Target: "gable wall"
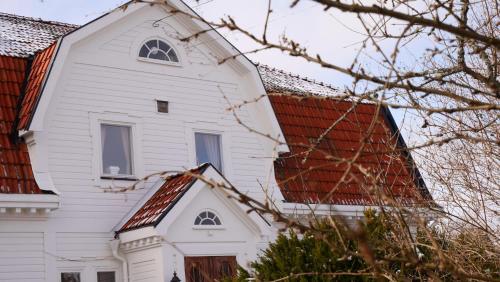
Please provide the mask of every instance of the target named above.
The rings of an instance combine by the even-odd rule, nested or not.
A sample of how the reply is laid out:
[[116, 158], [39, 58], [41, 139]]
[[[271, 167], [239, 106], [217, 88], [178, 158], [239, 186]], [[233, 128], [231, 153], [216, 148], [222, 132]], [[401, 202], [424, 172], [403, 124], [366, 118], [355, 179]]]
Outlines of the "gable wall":
[[[56, 188], [60, 193], [61, 207], [51, 214], [46, 223], [32, 225], [49, 233], [45, 242], [46, 250], [64, 258], [51, 257], [49, 264], [61, 269], [86, 269], [88, 277], [93, 279], [91, 270], [101, 265], [118, 269], [119, 265], [112, 255], [107, 242], [114, 238], [112, 230], [148, 189], [125, 193], [104, 193], [103, 189], [113, 183], [95, 177], [95, 151], [100, 145], [95, 143], [95, 130], [92, 126], [93, 116], [110, 116], [132, 120], [138, 124], [142, 133], [138, 137], [140, 156], [134, 161], [142, 163], [142, 175], [165, 170], [182, 170], [194, 165], [192, 128], [224, 131], [223, 146], [226, 155], [225, 172], [231, 182], [252, 195], [263, 197], [257, 179], [266, 184], [272, 160], [266, 156], [266, 147], [261, 140], [236, 123], [232, 114], [225, 111], [227, 104], [220, 90], [232, 101], [247, 99], [247, 82], [229, 66], [215, 64], [209, 50], [202, 45], [188, 48], [165, 33], [166, 28], [185, 32], [184, 27], [176, 23], [173, 17], [165, 19], [169, 24], [161, 24], [159, 28], [153, 27], [152, 20], [166, 16], [156, 8], [145, 8], [114, 25], [73, 46], [64, 62], [62, 75], [57, 81], [53, 97], [44, 120], [44, 131], [34, 133], [34, 137], [38, 161], [46, 163]], [[175, 45], [181, 57], [182, 67], [168, 66], [138, 61], [135, 55], [144, 38], [160, 35]], [[166, 100], [170, 102], [170, 112], [166, 114], [157, 114], [155, 99]], [[239, 117], [252, 127], [252, 114], [244, 109], [239, 112]], [[48, 277], [56, 278], [58, 274], [51, 273]], [[128, 186], [131, 182], [118, 183]], [[67, 259], [78, 260], [70, 263]]]
[[[194, 199], [189, 199], [190, 195], [195, 191], [190, 190], [186, 196], [189, 200], [189, 205], [185, 207], [179, 215], [173, 215], [176, 219], [170, 224], [163, 220], [156, 228], [164, 239], [163, 249], [164, 247], [163, 258], [165, 262], [165, 281], [169, 281], [174, 271], [178, 273], [180, 280], [185, 281], [184, 256], [235, 256], [238, 264], [244, 267], [249, 267], [249, 262], [256, 259], [260, 248], [265, 247], [264, 239], [260, 229], [250, 224], [256, 224], [250, 219], [248, 214], [244, 213], [233, 203], [229, 202], [223, 193], [219, 190], [214, 190], [205, 185], [198, 185], [191, 188], [199, 190]], [[219, 229], [207, 229], [193, 224], [199, 213], [206, 210], [216, 213], [222, 223]]]

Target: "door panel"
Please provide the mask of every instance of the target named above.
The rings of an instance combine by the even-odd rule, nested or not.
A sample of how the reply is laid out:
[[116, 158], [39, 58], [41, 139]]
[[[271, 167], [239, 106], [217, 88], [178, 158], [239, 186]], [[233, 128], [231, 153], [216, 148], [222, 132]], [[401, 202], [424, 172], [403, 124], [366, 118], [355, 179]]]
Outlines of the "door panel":
[[236, 256], [205, 256], [203, 257], [185, 257], [185, 266], [186, 282], [215, 282], [220, 280], [225, 277], [231, 277], [236, 275]]

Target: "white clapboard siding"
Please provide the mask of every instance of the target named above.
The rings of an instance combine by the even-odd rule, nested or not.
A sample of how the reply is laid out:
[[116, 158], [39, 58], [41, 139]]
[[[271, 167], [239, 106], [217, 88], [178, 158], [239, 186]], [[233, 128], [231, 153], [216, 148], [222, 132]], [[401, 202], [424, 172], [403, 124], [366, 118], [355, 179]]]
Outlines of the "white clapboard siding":
[[0, 223], [0, 281], [5, 282], [10, 281], [14, 282], [31, 281], [44, 281], [45, 275], [45, 271], [43, 233], [19, 232], [4, 232], [5, 223]]

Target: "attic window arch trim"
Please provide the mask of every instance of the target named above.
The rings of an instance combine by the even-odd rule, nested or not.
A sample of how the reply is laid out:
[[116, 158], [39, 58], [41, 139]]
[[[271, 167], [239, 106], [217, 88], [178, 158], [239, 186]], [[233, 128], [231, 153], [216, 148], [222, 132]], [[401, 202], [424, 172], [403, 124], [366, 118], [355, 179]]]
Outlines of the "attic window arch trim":
[[223, 222], [221, 218], [217, 212], [213, 210], [209, 209], [204, 209], [196, 213], [196, 216], [193, 221], [193, 229], [225, 229]]
[[170, 65], [175, 66], [181, 66], [181, 60], [178, 52], [170, 42], [162, 38], [158, 37], [153, 37], [145, 40], [140, 44], [139, 49], [137, 53], [137, 59], [143, 61], [154, 63]]

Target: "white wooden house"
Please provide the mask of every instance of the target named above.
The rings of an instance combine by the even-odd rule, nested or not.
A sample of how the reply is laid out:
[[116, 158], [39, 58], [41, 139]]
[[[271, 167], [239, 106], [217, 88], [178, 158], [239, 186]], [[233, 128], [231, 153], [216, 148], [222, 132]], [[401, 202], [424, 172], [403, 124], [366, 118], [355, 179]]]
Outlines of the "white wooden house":
[[[246, 212], [246, 208], [229, 197], [227, 191], [210, 188], [194, 174], [233, 185], [253, 197], [264, 200], [267, 194], [285, 213], [308, 213], [308, 205], [315, 205], [318, 212], [342, 214], [353, 219], [361, 216], [364, 209], [374, 203], [358, 183], [346, 183], [333, 193], [329, 193], [344, 168], [340, 166], [304, 173], [299, 179], [289, 177], [310, 165], [299, 161], [301, 144], [308, 144], [347, 110], [351, 103], [324, 97], [339, 95], [332, 87], [261, 65], [257, 66], [242, 55], [219, 65], [218, 60], [239, 54], [238, 50], [214, 30], [188, 41], [179, 39], [211, 27], [180, 14], [170, 14], [163, 6], [129, 3], [126, 9], [116, 9], [81, 27], [0, 13], [0, 281], [76, 281], [89, 282], [120, 281], [171, 281], [175, 272], [182, 281], [198, 281], [207, 272], [213, 279], [235, 272], [236, 263], [246, 268], [277, 234], [276, 224], [264, 216]], [[388, 110], [376, 113], [374, 105], [361, 103], [350, 117], [325, 137], [325, 149], [346, 157], [359, 146], [360, 135], [373, 118], [377, 120], [378, 140], [373, 140], [373, 148], [391, 141], [404, 148]], [[409, 154], [403, 154], [389, 163], [382, 161], [375, 164], [375, 168], [384, 170], [397, 198], [407, 203], [430, 198]], [[127, 187], [146, 176], [161, 171], [177, 172], [165, 178], [151, 177], [132, 191], [113, 193], [105, 192], [110, 187]], [[181, 0], [171, 0], [170, 5], [187, 13], [193, 13]], [[288, 144], [277, 146], [273, 140], [252, 132], [248, 128], [270, 135]], [[259, 100], [236, 109], [235, 113], [227, 110], [228, 106], [252, 100]], [[310, 161], [328, 161], [313, 154]], [[374, 162], [366, 157], [364, 165], [370, 166]]]

